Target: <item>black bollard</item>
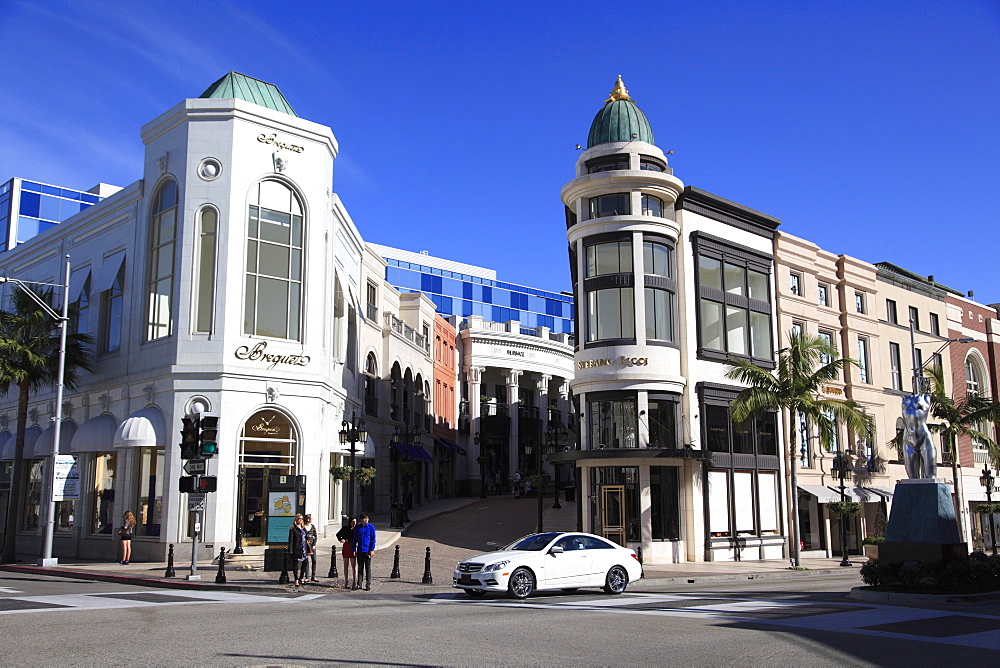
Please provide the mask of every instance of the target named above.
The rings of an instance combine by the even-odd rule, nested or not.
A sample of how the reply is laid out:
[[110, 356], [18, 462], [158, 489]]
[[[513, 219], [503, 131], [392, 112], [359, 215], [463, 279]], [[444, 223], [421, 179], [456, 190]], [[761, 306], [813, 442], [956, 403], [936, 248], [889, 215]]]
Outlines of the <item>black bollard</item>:
[[400, 577], [399, 563], [400, 555], [400, 546], [396, 544], [394, 553], [393, 568], [390, 577], [392, 579], [399, 579]]
[[236, 533], [236, 540], [235, 547], [231, 554], [235, 554], [240, 555], [244, 554], [242, 543], [242, 528], [237, 526]]
[[426, 547], [425, 566], [425, 571], [422, 580], [422, 584], [428, 585], [433, 584], [433, 580], [431, 572], [431, 566], [430, 547]]
[[165, 572], [164, 577], [169, 578], [176, 577], [173, 560], [174, 560], [174, 544], [169, 544], [167, 566]]
[[643, 556], [642, 547], [638, 546], [636, 550], [637, 555], [637, 559], [640, 564], [643, 564]]
[[225, 571], [225, 547], [221, 548], [218, 560], [218, 569], [215, 581], [218, 584], [223, 584], [227, 582], [227, 579]]
[[287, 548], [283, 548], [282, 555], [282, 571], [279, 577], [278, 583], [282, 585], [289, 583], [288, 564], [288, 555]]
[[331, 561], [331, 565], [328, 574], [327, 578], [339, 578], [339, 575], [337, 567], [337, 547], [335, 544], [332, 549]]

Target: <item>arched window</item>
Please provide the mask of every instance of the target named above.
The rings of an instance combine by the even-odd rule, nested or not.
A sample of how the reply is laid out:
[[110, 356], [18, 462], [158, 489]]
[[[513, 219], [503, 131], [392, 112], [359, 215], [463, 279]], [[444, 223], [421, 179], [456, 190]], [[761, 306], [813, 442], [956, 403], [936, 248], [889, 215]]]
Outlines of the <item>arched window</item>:
[[173, 284], [175, 245], [178, 210], [178, 190], [175, 182], [171, 179], [161, 187], [153, 201], [149, 239], [148, 312], [146, 339], [150, 341], [169, 336], [172, 332], [172, 316], [171, 309]]
[[275, 180], [265, 180], [254, 186], [250, 198], [247, 234], [247, 256], [244, 330], [246, 334], [296, 340], [300, 339], [303, 262], [302, 258], [304, 225], [302, 207], [297, 195], [287, 186]]
[[194, 290], [194, 332], [211, 332], [215, 282], [215, 256], [218, 213], [214, 208], [206, 207], [200, 211], [196, 255]]
[[971, 396], [977, 396], [982, 392], [984, 376], [976, 360], [971, 355], [966, 358], [965, 366], [966, 376], [966, 384], [967, 394]]

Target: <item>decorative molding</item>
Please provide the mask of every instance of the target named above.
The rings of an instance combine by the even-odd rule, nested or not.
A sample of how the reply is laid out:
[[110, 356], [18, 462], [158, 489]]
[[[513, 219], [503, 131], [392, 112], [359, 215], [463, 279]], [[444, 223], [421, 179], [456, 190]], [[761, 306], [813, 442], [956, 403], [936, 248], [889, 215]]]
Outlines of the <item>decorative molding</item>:
[[99, 396], [98, 401], [101, 408], [102, 413], [108, 412], [111, 399], [109, 395], [105, 393]]
[[289, 158], [281, 156], [277, 151], [272, 154], [272, 158], [274, 170], [275, 172], [280, 173], [284, 172], [288, 168]]
[[266, 392], [267, 403], [276, 403], [281, 393], [280, 386], [276, 386], [272, 385], [267, 387]]
[[149, 403], [153, 403], [154, 391], [153, 385], [148, 385], [142, 388], [143, 394], [148, 404]]
[[157, 165], [161, 173], [167, 171], [169, 163], [169, 158], [170, 154], [168, 150], [161, 156], [157, 158]]

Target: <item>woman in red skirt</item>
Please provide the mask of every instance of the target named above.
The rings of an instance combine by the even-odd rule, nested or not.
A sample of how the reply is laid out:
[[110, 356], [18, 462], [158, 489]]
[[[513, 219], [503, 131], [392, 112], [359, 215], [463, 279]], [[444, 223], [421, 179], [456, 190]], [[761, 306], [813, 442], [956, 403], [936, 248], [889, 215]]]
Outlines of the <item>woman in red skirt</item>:
[[[353, 547], [353, 537], [354, 529], [357, 523], [356, 518], [351, 518], [348, 525], [344, 526], [336, 535], [336, 538], [342, 542], [342, 551], [344, 575], [345, 579], [345, 589], [358, 589], [357, 578], [357, 561]], [[353, 574], [353, 588], [351, 584], [351, 576], [349, 576], [349, 567]]]

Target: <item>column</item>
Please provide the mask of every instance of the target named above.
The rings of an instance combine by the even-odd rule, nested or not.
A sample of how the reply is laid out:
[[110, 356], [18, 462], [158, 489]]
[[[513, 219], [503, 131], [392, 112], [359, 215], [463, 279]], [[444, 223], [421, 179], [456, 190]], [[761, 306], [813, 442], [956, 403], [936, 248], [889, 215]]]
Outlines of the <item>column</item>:
[[508, 474], [511, 478], [518, 467], [519, 439], [518, 409], [519, 397], [519, 379], [523, 371], [514, 369], [506, 369], [506, 379], [508, 398], [508, 413], [510, 424], [510, 435], [508, 443]]
[[466, 449], [468, 453], [467, 461], [468, 477], [478, 479], [480, 475], [480, 468], [477, 460], [481, 456], [480, 445], [475, 445], [475, 435], [481, 432], [481, 408], [479, 399], [481, 392], [482, 376], [485, 370], [483, 367], [467, 366], [465, 372], [469, 388], [468, 392], [470, 427], [466, 445]]

